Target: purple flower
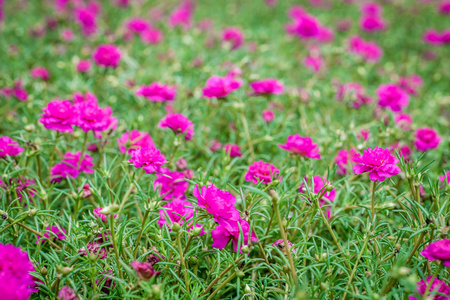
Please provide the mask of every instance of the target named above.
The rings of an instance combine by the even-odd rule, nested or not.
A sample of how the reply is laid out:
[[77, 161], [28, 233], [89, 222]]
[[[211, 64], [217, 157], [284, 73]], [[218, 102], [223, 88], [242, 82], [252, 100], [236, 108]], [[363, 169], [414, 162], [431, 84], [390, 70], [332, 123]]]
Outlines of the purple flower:
[[229, 155], [231, 158], [238, 157], [242, 156], [241, 150], [239, 145], [229, 143], [224, 145], [225, 153]]
[[159, 189], [159, 193], [163, 200], [169, 200], [177, 198], [182, 200], [186, 199], [185, 193], [189, 187], [189, 183], [185, 179], [185, 175], [181, 172], [176, 171], [172, 172], [167, 168], [161, 168], [161, 174], [157, 174], [154, 183], [154, 190]]
[[387, 178], [396, 175], [401, 171], [397, 164], [399, 161], [387, 148], [385, 149], [379, 147], [375, 147], [374, 149], [369, 148], [364, 150], [362, 157], [358, 152], [355, 156], [354, 161], [358, 164], [353, 167], [354, 174], [360, 174], [365, 172], [369, 172], [369, 177], [372, 182], [378, 180], [382, 182]]
[[159, 83], [160, 82], [154, 82], [149, 85], [140, 87], [136, 93], [136, 96], [140, 96], [144, 97], [148, 100], [154, 102], [159, 102], [172, 101], [175, 99], [176, 95], [176, 91], [175, 87], [173, 87]]
[[248, 170], [246, 174], [245, 175], [245, 179], [246, 181], [250, 181], [256, 184], [259, 182], [264, 182], [262, 183], [267, 184], [271, 182], [277, 177], [278, 177], [279, 171], [274, 165], [270, 163], [264, 162], [261, 160], [255, 162], [251, 165], [250, 165]]
[[[225, 220], [220, 218], [215, 220], [220, 224], [214, 228], [211, 232], [211, 234], [213, 241], [212, 247], [222, 250], [228, 243], [231, 239], [235, 247], [235, 251], [237, 251], [239, 241], [239, 237], [242, 235], [240, 243], [241, 248], [245, 245], [249, 245], [249, 231], [250, 227], [247, 221], [240, 219], [237, 221], [229, 219]], [[258, 241], [253, 231], [250, 236], [251, 241]]]
[[97, 242], [91, 242], [86, 245], [86, 248], [84, 248], [84, 247], [78, 250], [78, 254], [79, 253], [83, 256], [88, 256], [88, 254], [93, 254], [99, 259], [105, 259], [107, 256], [107, 252], [105, 248], [101, 247], [101, 244]]
[[229, 192], [218, 188], [213, 185], [202, 186], [201, 193], [197, 185], [194, 189], [193, 194], [198, 200], [198, 206], [205, 209], [209, 213], [217, 220], [224, 219], [238, 221], [240, 217], [239, 212], [235, 207], [235, 197]]
[[445, 184], [450, 184], [450, 171], [448, 171], [445, 176], [441, 176], [440, 175], [439, 180]]
[[209, 98], [227, 98], [228, 94], [239, 88], [242, 84], [241, 80], [237, 80], [230, 76], [222, 77], [217, 76], [213, 76], [208, 79], [204, 88], [203, 89], [203, 96]]
[[153, 277], [157, 277], [160, 273], [159, 271], [155, 271], [153, 268], [152, 264], [145, 262], [134, 261], [131, 263], [131, 267], [136, 270], [136, 274], [139, 279], [144, 280], [149, 280]]
[[106, 44], [98, 47], [94, 53], [93, 56], [94, 61], [100, 66], [106, 67], [110, 67], [114, 68], [118, 66], [121, 57], [121, 53], [118, 48], [114, 45], [110, 44]]
[[142, 168], [148, 175], [156, 171], [159, 171], [160, 167], [167, 162], [164, 155], [160, 153], [160, 150], [153, 147], [145, 147], [139, 148], [131, 152], [131, 158], [128, 160], [137, 168]]
[[60, 290], [58, 295], [58, 299], [63, 300], [77, 300], [78, 298], [75, 291], [74, 290], [67, 286], [63, 286]]
[[80, 173], [92, 173], [95, 171], [91, 168], [95, 165], [92, 162], [93, 158], [85, 153], [82, 159], [80, 150], [79, 152], [73, 153], [69, 152], [65, 153], [64, 157], [61, 162], [54, 165], [51, 170], [51, 174], [52, 182], [60, 182], [64, 178], [77, 178]]
[[436, 130], [433, 129], [428, 127], [424, 127], [416, 130], [415, 143], [417, 150], [424, 152], [431, 149], [435, 149], [439, 146], [441, 139]]
[[0, 158], [2, 158], [6, 157], [6, 155], [12, 156], [16, 156], [20, 153], [24, 151], [24, 149], [23, 148], [18, 146], [18, 142], [12, 140], [10, 137], [6, 136], [2, 136], [1, 138], [0, 136]]
[[72, 132], [73, 130], [72, 126], [77, 122], [77, 112], [76, 108], [72, 105], [70, 101], [66, 100], [55, 100], [48, 103], [46, 107], [42, 109], [43, 113], [41, 118], [39, 120], [44, 126], [45, 128], [61, 132]]
[[240, 28], [234, 27], [228, 27], [230, 28], [225, 28], [222, 33], [222, 41], [226, 43], [230, 43], [231, 47], [231, 50], [234, 50], [240, 48], [244, 42], [245, 38], [244, 34], [243, 33]]
[[[416, 289], [420, 296], [424, 296], [426, 292], [428, 292], [428, 296], [432, 293], [440, 293], [446, 295], [446, 296], [437, 295], [433, 296], [432, 300], [449, 300], [450, 298], [450, 287], [445, 284], [446, 283], [436, 278], [435, 277], [433, 282], [430, 287], [430, 282], [433, 278], [433, 275], [431, 275], [425, 280], [421, 280], [417, 282], [417, 287]], [[421, 297], [418, 298], [413, 296], [409, 296], [409, 300], [418, 300], [423, 298]], [[430, 299], [432, 298], [428, 298], [426, 299]]]
[[162, 119], [158, 125], [158, 127], [163, 128], [170, 128], [176, 135], [181, 134], [185, 136], [185, 140], [192, 140], [193, 137], [195, 133], [194, 132], [194, 128], [193, 130], [194, 125], [188, 118], [181, 114], [171, 113], [169, 113]]
[[298, 155], [314, 159], [320, 159], [319, 149], [317, 144], [313, 143], [312, 139], [309, 137], [303, 137], [298, 134], [290, 135], [287, 140], [285, 144], [279, 144], [278, 147], [285, 150]]
[[107, 294], [109, 294], [111, 289], [113, 289], [115, 286], [115, 282], [109, 277], [108, 276], [112, 276], [113, 275], [113, 271], [111, 270], [107, 270], [109, 271], [103, 271], [102, 274], [106, 274], [107, 276], [104, 276], [103, 276], [101, 280], [99, 279], [96, 280], [96, 284], [100, 289], [101, 287], [101, 291]]
[[117, 139], [121, 153], [127, 152], [129, 155], [133, 151], [139, 148], [146, 147], [155, 147], [152, 139], [149, 134], [145, 132], [141, 132], [137, 130], [131, 130], [133, 131], [128, 131], [124, 133], [121, 137]]
[[386, 107], [390, 109], [394, 112], [402, 111], [404, 107], [408, 106], [409, 102], [409, 97], [407, 93], [402, 89], [395, 84], [381, 84], [377, 90], [378, 100], [378, 105], [382, 107]]
[[442, 261], [443, 265], [447, 267], [450, 267], [450, 239], [443, 239], [434, 242], [428, 245], [421, 253], [421, 255], [431, 261], [438, 260]]
[[[45, 240], [50, 239], [60, 239], [58, 240], [66, 239], [66, 232], [64, 228], [60, 228], [56, 226], [52, 226], [46, 228], [47, 233], [45, 233], [44, 232], [43, 237], [41, 237], [37, 235], [37, 239], [36, 244], [38, 244], [40, 242], [45, 242]], [[51, 234], [49, 233], [50, 231], [51, 233]]]
[[172, 224], [177, 223], [181, 226], [186, 222], [193, 217], [193, 209], [191, 208], [192, 204], [190, 202], [179, 199], [174, 199], [165, 205], [159, 210], [159, 214], [160, 218], [159, 217], [158, 223], [161, 228], [165, 225], [168, 225], [170, 228]]
[[281, 83], [276, 79], [272, 78], [267, 78], [269, 79], [264, 79], [256, 81], [250, 83], [250, 86], [253, 90], [253, 94], [256, 95], [261, 95], [278, 94], [282, 94], [284, 90], [284, 85]]

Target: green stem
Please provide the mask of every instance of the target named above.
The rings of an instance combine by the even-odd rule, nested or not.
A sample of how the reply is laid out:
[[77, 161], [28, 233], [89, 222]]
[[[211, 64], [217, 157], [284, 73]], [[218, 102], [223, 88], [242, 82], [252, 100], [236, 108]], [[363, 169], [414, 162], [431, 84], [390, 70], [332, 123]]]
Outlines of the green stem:
[[443, 265], [442, 263], [441, 263], [433, 275], [433, 276], [430, 281], [427, 285], [426, 290], [423, 296], [423, 299], [427, 299], [428, 293], [429, 295], [430, 290], [435, 279], [438, 275], [442, 269]]
[[222, 288], [228, 283], [236, 277], [236, 272], [234, 272], [234, 273], [221, 283], [217, 289], [206, 299], [208, 300], [213, 299], [213, 298], [220, 290]]
[[123, 278], [122, 268], [120, 266], [120, 259], [118, 250], [118, 246], [116, 240], [114, 226], [114, 216], [112, 213], [110, 216], [110, 225], [111, 237], [115, 254], [117, 262], [117, 270], [118, 268], [120, 278], [124, 279]]
[[138, 237], [135, 244], [135, 249], [133, 255], [134, 258], [136, 258], [137, 253], [139, 244], [142, 236], [143, 230], [144, 230], [146, 221], [148, 216], [150, 212], [150, 209], [147, 209], [144, 215], [140, 231], [139, 232]]
[[221, 278], [234, 266], [240, 261], [245, 258], [245, 255], [243, 255], [234, 261], [234, 264], [231, 264], [221, 273], [213, 280], [201, 295], [203, 296], [209, 292], [219, 280]]
[[177, 241], [178, 249], [180, 257], [180, 270], [183, 269], [184, 273], [185, 285], [188, 293], [190, 293], [189, 284], [189, 280], [188, 276], [187, 267], [185, 263], [184, 255], [183, 254], [183, 250], [181, 244], [181, 238], [182, 231], [180, 231], [177, 235], [176, 239]]
[[250, 155], [253, 162], [255, 160], [255, 156], [254, 152], [253, 145], [250, 134], [247, 121], [245, 116], [243, 112], [240, 112], [241, 119], [243, 124], [244, 130], [246, 137], [249, 149]]

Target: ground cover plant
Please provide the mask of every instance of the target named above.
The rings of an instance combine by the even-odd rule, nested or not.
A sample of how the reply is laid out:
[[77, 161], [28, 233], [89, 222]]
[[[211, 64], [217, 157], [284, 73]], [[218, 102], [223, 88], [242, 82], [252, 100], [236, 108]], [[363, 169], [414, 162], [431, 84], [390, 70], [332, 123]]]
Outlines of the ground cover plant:
[[450, 1], [333, 1], [329, 0], [291, 1], [212, 1], [76, 0], [0, 1], [0, 174], [0, 299], [347, 299], [450, 299], [450, 178], [449, 147], [450, 85]]

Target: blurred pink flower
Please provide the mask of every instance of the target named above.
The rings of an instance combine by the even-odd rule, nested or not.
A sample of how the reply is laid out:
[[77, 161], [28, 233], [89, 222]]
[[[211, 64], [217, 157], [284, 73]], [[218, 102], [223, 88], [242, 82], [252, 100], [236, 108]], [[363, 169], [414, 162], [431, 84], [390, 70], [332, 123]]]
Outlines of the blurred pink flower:
[[159, 82], [154, 82], [149, 85], [145, 86], [141, 86], [136, 92], [136, 96], [140, 96], [144, 97], [148, 100], [154, 102], [158, 102], [173, 101], [176, 96], [176, 88], [168, 85], [163, 84]]
[[42, 109], [43, 112], [39, 121], [47, 129], [53, 130], [61, 132], [73, 132], [73, 126], [77, 121], [77, 111], [70, 101], [66, 100], [53, 100], [48, 103], [47, 106]]
[[262, 117], [266, 123], [268, 123], [272, 122], [275, 118], [275, 113], [271, 110], [264, 110], [262, 113]]
[[136, 272], [137, 277], [141, 280], [149, 281], [152, 277], [157, 277], [160, 273], [160, 271], [156, 271], [153, 269], [153, 265], [150, 263], [146, 262], [132, 261], [131, 266]]
[[140, 34], [141, 40], [144, 44], [154, 45], [157, 44], [161, 43], [164, 37], [164, 36], [163, 32], [155, 28], [150, 27], [150, 28], [147, 29]]
[[88, 6], [86, 7], [79, 7], [74, 10], [74, 14], [75, 20], [81, 27], [83, 35], [88, 36], [90, 36], [96, 33], [98, 28], [97, 19], [97, 14], [95, 10]]
[[253, 94], [256, 95], [263, 95], [278, 94], [282, 94], [284, 90], [284, 85], [276, 79], [272, 78], [267, 78], [269, 79], [264, 79], [256, 81], [253, 81], [250, 85], [250, 86], [253, 90]]
[[241, 150], [239, 145], [228, 143], [224, 145], [225, 153], [229, 155], [232, 159], [234, 157], [238, 157], [242, 156]]
[[226, 98], [228, 94], [238, 89], [242, 85], [242, 81], [236, 80], [230, 76], [222, 77], [217, 76], [213, 76], [208, 79], [204, 88], [203, 89], [203, 96], [209, 98]]
[[169, 168], [161, 168], [160, 173], [162, 174], [156, 174], [156, 180], [154, 180], [153, 186], [155, 190], [159, 190], [159, 194], [162, 198], [162, 200], [180, 199], [182, 200], [186, 199], [185, 193], [189, 187], [189, 182], [185, 180], [184, 173], [176, 171], [171, 172]]
[[60, 182], [64, 178], [77, 178], [80, 173], [94, 173], [94, 170], [91, 168], [94, 166], [92, 157], [86, 154], [81, 159], [81, 151], [75, 153], [67, 152], [64, 156], [61, 162], [54, 165], [51, 169], [51, 182]]
[[38, 244], [40, 242], [45, 242], [45, 240], [52, 239], [60, 239], [58, 240], [66, 239], [66, 232], [64, 228], [60, 228], [55, 226], [51, 226], [46, 228], [47, 233], [45, 233], [44, 232], [43, 237], [41, 237], [37, 235], [37, 239], [36, 244]]
[[163, 128], [170, 128], [176, 135], [180, 134], [185, 136], [185, 140], [192, 140], [193, 136], [195, 135], [194, 130], [194, 125], [188, 118], [181, 114], [169, 113], [162, 119], [158, 125], [158, 127]]
[[222, 35], [222, 41], [225, 43], [230, 43], [231, 47], [231, 50], [234, 50], [240, 48], [243, 44], [245, 40], [245, 37], [243, 33], [240, 28], [234, 27], [228, 27], [223, 30]]
[[440, 14], [449, 15], [450, 15], [450, 0], [443, 0], [439, 2], [438, 6], [438, 10]]
[[358, 36], [352, 36], [349, 40], [349, 51], [355, 55], [362, 58], [366, 61], [376, 63], [380, 60], [383, 54], [382, 50], [376, 43], [372, 42], [368, 42], [364, 40]]
[[296, 253], [296, 249], [292, 247], [295, 245], [288, 240], [287, 241], [288, 247], [285, 247], [284, 241], [283, 239], [279, 239], [272, 243], [272, 246], [277, 248], [281, 250], [283, 254], [285, 254], [286, 255], [288, 250], [289, 251], [295, 253]]
[[38, 66], [31, 69], [30, 74], [33, 79], [40, 79], [46, 81], [48, 81], [50, 78], [50, 74], [48, 70], [44, 67], [40, 66]]
[[439, 180], [445, 184], [448, 184], [446, 185], [450, 184], [450, 171], [448, 171], [445, 175], [444, 177], [443, 175], [439, 177]]
[[[107, 223], [108, 219], [109, 216], [106, 215], [101, 213], [101, 211], [103, 208], [104, 207], [100, 207], [93, 210], [94, 217], [100, 220], [101, 222], [106, 223]], [[114, 214], [113, 218], [117, 218], [117, 214]]]
[[323, 62], [320, 56], [307, 56], [303, 61], [304, 66], [315, 73], [318, 73], [320, 70], [323, 64]]
[[336, 98], [339, 100], [343, 100], [349, 103], [354, 108], [359, 108], [364, 105], [370, 104], [372, 102], [372, 98], [367, 94], [365, 88], [358, 83], [354, 82], [349, 82], [351, 83], [347, 83], [339, 85], [336, 94]]
[[128, 131], [124, 133], [121, 137], [117, 139], [121, 153], [127, 152], [129, 155], [133, 151], [139, 148], [146, 147], [155, 147], [152, 139], [147, 132], [141, 132], [137, 130], [131, 130], [133, 131]]
[[427, 44], [435, 46], [439, 46], [443, 44], [442, 35], [441, 33], [434, 29], [429, 29], [425, 31], [422, 37], [423, 42]]
[[24, 200], [25, 195], [28, 195], [28, 197], [32, 197], [36, 194], [36, 190], [35, 189], [31, 187], [29, 187], [35, 185], [35, 180], [31, 179], [27, 179], [23, 177], [18, 177], [14, 178], [10, 178], [6, 183], [0, 179], [0, 187], [6, 190], [7, 189], [11, 189], [15, 190], [15, 194], [16, 193], [19, 200], [20, 201]]
[[394, 155], [393, 156], [388, 148], [384, 149], [379, 147], [375, 147], [374, 149], [369, 148], [364, 150], [364, 152], [362, 156], [358, 153], [355, 155], [354, 160], [357, 164], [353, 168], [354, 174], [359, 174], [369, 172], [369, 180], [374, 181], [378, 180], [381, 182], [390, 177], [397, 175], [401, 171], [397, 164], [399, 161]]
[[25, 150], [23, 148], [18, 146], [20, 144], [9, 137], [7, 136], [3, 136], [1, 137], [0, 138], [0, 158], [2, 158], [6, 157], [6, 155], [12, 156], [16, 156]]
[[146, 146], [141, 148], [138, 148], [130, 152], [131, 156], [129, 160], [136, 168], [141, 168], [148, 174], [150, 174], [160, 170], [161, 166], [167, 162], [164, 155], [160, 151], [160, 150], [150, 146]]
[[395, 114], [394, 120], [397, 126], [398, 127], [403, 130], [406, 131], [408, 131], [412, 128], [411, 127], [413, 120], [411, 116], [409, 114], [405, 113], [399, 113]]
[[97, 242], [88, 242], [86, 246], [78, 250], [78, 254], [79, 253], [83, 256], [88, 256], [89, 254], [93, 254], [98, 259], [103, 259], [107, 258], [107, 252], [105, 248], [100, 246], [102, 245], [101, 244]]
[[389, 151], [390, 149], [391, 153], [395, 153], [396, 150], [400, 155], [402, 155], [405, 160], [410, 160], [412, 152], [409, 146], [403, 143], [397, 142], [389, 146]]
[[266, 184], [270, 183], [277, 178], [279, 173], [279, 169], [274, 166], [273, 164], [261, 161], [256, 161], [251, 165], [250, 165], [248, 170], [245, 176], [245, 181], [250, 181], [256, 184], [260, 182]]
[[222, 145], [218, 140], [214, 139], [211, 142], [212, 146], [211, 144], [210, 149], [213, 153], [214, 152], [222, 148]]
[[77, 300], [78, 298], [76, 293], [74, 290], [67, 286], [63, 286], [60, 290], [58, 294], [58, 299], [63, 300]]
[[189, 29], [192, 25], [192, 21], [193, 15], [195, 8], [195, 2], [191, 0], [183, 0], [179, 6], [175, 8], [175, 9], [171, 14], [169, 18], [169, 24], [171, 27], [175, 27], [180, 26], [185, 30]]
[[352, 148], [351, 147], [350, 151], [344, 150], [339, 150], [335, 158], [335, 162], [338, 167], [336, 172], [340, 175], [345, 175], [349, 166], [351, 167], [355, 161], [354, 162], [354, 158], [357, 153], [356, 149]]
[[312, 139], [309, 137], [303, 137], [298, 134], [293, 135], [289, 135], [287, 140], [285, 144], [279, 144], [278, 147], [294, 154], [314, 159], [320, 159], [319, 149], [317, 144], [313, 143]]
[[394, 112], [402, 111], [404, 107], [408, 106], [409, 102], [409, 97], [407, 93], [399, 87], [392, 83], [387, 84], [383, 84], [378, 87], [377, 91], [378, 99], [379, 99], [378, 104], [381, 107], [388, 108]]
[[441, 139], [436, 130], [433, 129], [428, 127], [424, 127], [416, 130], [415, 141], [415, 145], [417, 150], [424, 152], [431, 149], [435, 149], [439, 146]]
[[120, 51], [115, 45], [109, 44], [103, 44], [105, 45], [100, 45], [95, 51], [93, 55], [93, 58], [96, 63], [100, 66], [110, 68], [108, 67], [116, 68], [119, 64], [121, 56], [121, 52]]
[[125, 23], [126, 30], [127, 30], [130, 32], [137, 34], [139, 34], [145, 31], [151, 27], [150, 22], [144, 19], [135, 17], [129, 20]]
[[383, 31], [386, 27], [386, 26], [385, 22], [381, 16], [375, 15], [363, 15], [360, 19], [359, 21], [359, 25], [362, 30], [370, 33], [374, 32]]
[[80, 60], [77, 65], [77, 72], [82, 73], [87, 73], [91, 68], [91, 61], [87, 59], [83, 59], [85, 60]]
[[410, 95], [412, 96], [416, 96], [418, 95], [418, 91], [423, 85], [423, 80], [420, 76], [416, 74], [412, 74], [412, 75], [405, 77], [400, 77], [398, 82], [398, 86], [404, 90]]
[[361, 140], [367, 141], [369, 139], [371, 131], [366, 129], [361, 129], [356, 135], [358, 139], [363, 139]]

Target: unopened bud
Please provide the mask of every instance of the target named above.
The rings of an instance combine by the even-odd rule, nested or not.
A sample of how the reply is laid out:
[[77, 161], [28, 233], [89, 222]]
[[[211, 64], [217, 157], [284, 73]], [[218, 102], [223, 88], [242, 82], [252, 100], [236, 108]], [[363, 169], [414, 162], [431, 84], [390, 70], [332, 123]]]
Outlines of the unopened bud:
[[119, 205], [115, 204], [112, 204], [112, 205], [102, 208], [102, 210], [100, 210], [100, 213], [106, 215], [114, 214], [114, 213], [118, 212], [120, 208]]
[[285, 273], [289, 272], [289, 267], [287, 265], [283, 265], [283, 267], [282, 268]]
[[159, 298], [161, 297], [161, 284], [156, 284], [152, 285], [151, 289], [154, 297], [158, 299]]
[[92, 262], [98, 261], [97, 260], [98, 256], [93, 253], [91, 253], [88, 255], [88, 259]]
[[244, 291], [246, 294], [250, 294], [252, 291], [250, 287], [249, 287], [247, 283], [244, 289]]
[[193, 256], [189, 258], [189, 262], [193, 265], [199, 264], [198, 263], [198, 258], [194, 256]]
[[59, 265], [56, 267], [56, 271], [60, 274], [64, 276], [68, 275], [72, 270], [72, 268], [68, 267], [63, 267]]
[[245, 273], [242, 271], [240, 270], [236, 272], [237, 277], [240, 277], [241, 278], [245, 276]]
[[279, 202], [279, 197], [276, 191], [271, 189], [270, 191], [269, 189], [269, 195], [271, 196], [273, 204], [275, 205], [276, 204]]
[[49, 273], [48, 272], [47, 268], [43, 267], [40, 269], [40, 271], [41, 275], [45, 276]]
[[194, 227], [194, 229], [192, 231], [192, 235], [196, 236], [200, 235], [201, 231], [202, 231], [203, 227]]
[[325, 187], [325, 189], [328, 193], [329, 192], [333, 190], [333, 186], [329, 184], [328, 183]]
[[36, 215], [38, 211], [38, 210], [34, 208], [35, 209], [30, 209], [28, 212], [28, 216], [31, 217], [37, 216]]
[[248, 246], [243, 246], [241, 249], [242, 253], [246, 254], [250, 252], [250, 250]]
[[180, 231], [181, 227], [178, 223], [174, 223], [172, 226], [172, 231], [176, 233]]

